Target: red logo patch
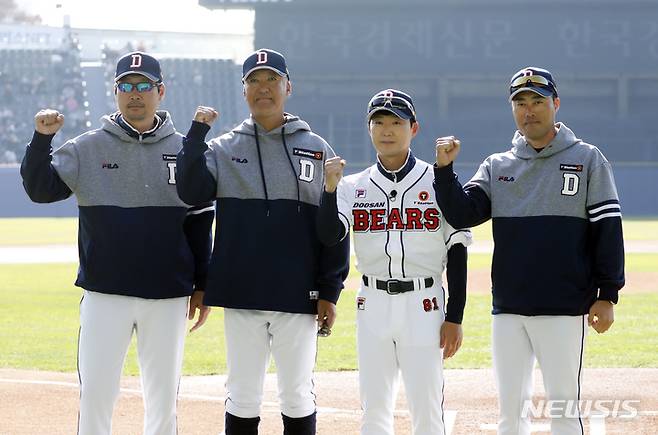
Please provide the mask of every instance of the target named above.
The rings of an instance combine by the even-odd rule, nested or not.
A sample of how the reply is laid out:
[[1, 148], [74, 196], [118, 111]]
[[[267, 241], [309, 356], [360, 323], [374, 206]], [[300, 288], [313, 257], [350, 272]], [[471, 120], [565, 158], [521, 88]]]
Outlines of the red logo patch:
[[428, 192], [426, 191], [420, 191], [418, 195], [418, 199], [421, 201], [426, 201], [428, 200], [430, 196]]

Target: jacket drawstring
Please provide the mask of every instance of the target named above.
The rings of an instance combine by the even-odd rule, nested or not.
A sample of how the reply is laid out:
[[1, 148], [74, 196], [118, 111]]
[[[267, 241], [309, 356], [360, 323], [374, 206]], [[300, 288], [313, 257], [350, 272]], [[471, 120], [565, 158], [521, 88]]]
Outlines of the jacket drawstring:
[[297, 175], [295, 171], [294, 165], [290, 156], [287, 148], [287, 144], [285, 138], [285, 127], [282, 127], [281, 131], [282, 137], [282, 145], [284, 149], [285, 154], [289, 162], [292, 171], [297, 193], [297, 208], [299, 213], [301, 208], [300, 191], [299, 184], [297, 180]]
[[257, 148], [258, 158], [259, 164], [262, 183], [265, 195], [266, 207], [268, 217], [270, 213], [269, 199], [264, 173], [261, 154], [259, 138], [258, 130], [256, 125], [254, 122], [254, 129], [255, 137]]

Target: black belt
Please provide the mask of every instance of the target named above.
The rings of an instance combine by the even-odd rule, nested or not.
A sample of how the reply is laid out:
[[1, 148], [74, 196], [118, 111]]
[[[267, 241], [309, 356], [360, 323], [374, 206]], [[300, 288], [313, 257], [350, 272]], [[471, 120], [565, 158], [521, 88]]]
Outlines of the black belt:
[[[375, 280], [375, 288], [386, 291], [389, 294], [396, 294], [408, 292], [415, 290], [414, 285], [414, 281], [403, 281], [395, 279], [385, 280]], [[432, 287], [434, 283], [433, 278], [425, 278], [420, 282], [424, 283], [425, 288]], [[369, 286], [369, 278], [363, 274], [362, 279], [363, 283], [367, 286]]]

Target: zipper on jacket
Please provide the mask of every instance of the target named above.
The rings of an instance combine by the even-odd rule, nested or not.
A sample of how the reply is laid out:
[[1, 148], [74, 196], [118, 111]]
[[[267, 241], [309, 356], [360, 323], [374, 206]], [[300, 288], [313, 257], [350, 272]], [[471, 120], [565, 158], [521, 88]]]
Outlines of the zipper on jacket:
[[264, 190], [266, 206], [266, 216], [269, 217], [270, 213], [269, 202], [269, 198], [265, 179], [262, 161], [260, 146], [258, 129], [256, 124], [254, 121], [254, 130], [256, 143], [257, 147], [258, 159], [262, 184]]
[[287, 148], [287, 144], [285, 138], [285, 127], [282, 127], [281, 131], [282, 139], [282, 145], [284, 149], [285, 154], [289, 162], [293, 175], [294, 182], [296, 187], [297, 197], [297, 210], [300, 214], [301, 203], [300, 198], [300, 192], [299, 183], [297, 180], [297, 176], [295, 170], [294, 165], [290, 156]]

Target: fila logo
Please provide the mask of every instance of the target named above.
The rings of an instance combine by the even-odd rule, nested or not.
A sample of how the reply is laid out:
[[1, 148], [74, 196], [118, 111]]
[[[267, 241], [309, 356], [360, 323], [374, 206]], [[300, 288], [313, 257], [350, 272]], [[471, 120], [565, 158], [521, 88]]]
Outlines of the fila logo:
[[509, 182], [514, 182], [515, 180], [516, 179], [512, 176], [499, 176], [498, 179], [498, 181]]
[[440, 228], [440, 214], [438, 209], [434, 208], [428, 208], [424, 211], [418, 208], [406, 208], [404, 211], [404, 219], [399, 209], [395, 208], [391, 209], [390, 213], [386, 215], [387, 210], [382, 208], [367, 209], [355, 209], [352, 211], [353, 215], [353, 228], [354, 232], [370, 232], [396, 230], [422, 230], [435, 231]]
[[364, 297], [357, 297], [357, 309], [360, 310], [365, 310], [365, 306], [366, 298]]
[[141, 66], [142, 64], [142, 56], [139, 54], [134, 54], [130, 56], [132, 57], [132, 62], [130, 66], [132, 68], [137, 68]]
[[367, 191], [365, 190], [367, 189], [360, 189], [360, 188], [355, 190], [355, 198], [366, 198]]
[[267, 63], [267, 57], [268, 59], [267, 52], [263, 51], [262, 51], [261, 51], [257, 53], [257, 65]]
[[103, 162], [102, 164], [102, 168], [105, 169], [118, 169], [119, 167], [117, 163], [111, 163]]
[[248, 160], [245, 158], [241, 158], [232, 156], [231, 159], [232, 161], [237, 163], [244, 164], [248, 163]]

